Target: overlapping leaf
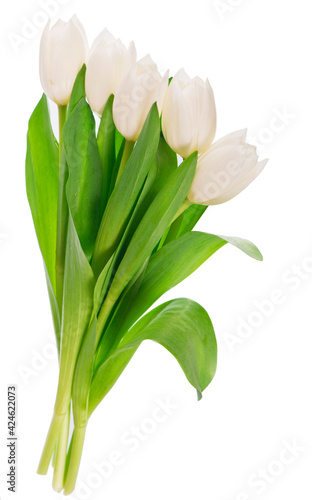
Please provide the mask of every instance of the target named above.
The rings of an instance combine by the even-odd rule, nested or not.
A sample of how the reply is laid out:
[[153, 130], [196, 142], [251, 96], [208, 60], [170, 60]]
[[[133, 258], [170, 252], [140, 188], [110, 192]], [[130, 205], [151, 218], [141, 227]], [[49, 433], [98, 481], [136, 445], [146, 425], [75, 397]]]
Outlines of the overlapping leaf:
[[89, 403], [89, 413], [91, 413], [110, 390], [142, 342], [148, 339], [155, 341], [162, 345], [176, 358], [190, 383], [195, 387], [199, 394], [206, 388], [213, 378], [216, 369], [217, 355], [216, 339], [211, 321], [205, 309], [195, 302], [188, 299], [175, 299], [159, 306], [151, 311], [138, 321], [123, 337], [112, 353], [97, 370], [92, 381]]
[[93, 262], [93, 267], [97, 277], [113, 253], [116, 249], [121, 239], [143, 185], [148, 172], [152, 165], [159, 141], [160, 127], [157, 105], [153, 105], [144, 125], [135, 147], [112, 193], [105, 210], [97, 238]]

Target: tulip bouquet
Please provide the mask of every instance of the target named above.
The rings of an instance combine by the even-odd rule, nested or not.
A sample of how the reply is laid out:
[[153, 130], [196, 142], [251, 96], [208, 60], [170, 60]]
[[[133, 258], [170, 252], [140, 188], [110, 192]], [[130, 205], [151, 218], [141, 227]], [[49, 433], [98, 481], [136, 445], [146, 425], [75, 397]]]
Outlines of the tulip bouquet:
[[[110, 390], [144, 340], [149, 339], [160, 343], [177, 359], [188, 380], [195, 388], [199, 397], [215, 375], [217, 351], [214, 330], [208, 314], [198, 303], [186, 298], [175, 299], [149, 309], [163, 294], [183, 280], [226, 243], [230, 243], [255, 259], [262, 260], [259, 250], [249, 241], [192, 231], [208, 205], [223, 203], [241, 192], [263, 169], [265, 162], [259, 163], [255, 148], [245, 142], [246, 130], [235, 132], [213, 143], [216, 126], [216, 112], [213, 92], [208, 80], [191, 79], [182, 69], [170, 80], [168, 72], [162, 77], [149, 55], [138, 61], [133, 43], [127, 48], [106, 30], [101, 33], [88, 52], [85, 32], [74, 16], [67, 24], [59, 20], [51, 29], [49, 23], [43, 33], [40, 49], [40, 75], [44, 93], [30, 118], [27, 139], [26, 174], [27, 195], [44, 264], [59, 356], [59, 378], [53, 416], [38, 469], [39, 474], [46, 474], [51, 461], [54, 468], [53, 488], [68, 494], [74, 490], [88, 420], [98, 405]], [[47, 97], [59, 106], [59, 137], [57, 142], [52, 130]], [[70, 433], [69, 419], [73, 414], [74, 428]], [[101, 118], [97, 128], [94, 113]]]

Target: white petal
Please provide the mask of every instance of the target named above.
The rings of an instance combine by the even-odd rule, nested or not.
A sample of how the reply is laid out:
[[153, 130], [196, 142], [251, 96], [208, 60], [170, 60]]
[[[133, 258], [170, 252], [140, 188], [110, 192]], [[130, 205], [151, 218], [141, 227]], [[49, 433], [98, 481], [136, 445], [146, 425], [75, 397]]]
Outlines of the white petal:
[[166, 93], [163, 106], [162, 119], [162, 130], [166, 141], [174, 151], [186, 158], [192, 151], [194, 141], [193, 140], [193, 131], [192, 118], [189, 107], [183, 95], [183, 92], [178, 83], [173, 79], [170, 84]]
[[197, 149], [199, 153], [206, 151], [212, 143], [216, 132], [216, 109], [214, 95], [213, 91], [207, 79], [204, 87], [197, 86], [199, 98], [197, 120], [198, 125], [197, 140]]
[[244, 143], [246, 139], [247, 132], [247, 128], [246, 128], [231, 133], [221, 138], [213, 144], [212, 145], [210, 149], [214, 149], [225, 146], [230, 145], [238, 145]]
[[198, 164], [193, 183], [189, 192], [188, 197], [192, 202], [206, 204], [214, 204], [221, 203], [232, 197], [231, 193], [236, 190], [236, 187], [241, 185], [244, 181], [257, 167], [258, 161], [255, 148], [248, 145], [243, 146], [239, 145], [235, 146], [231, 145], [215, 149], [208, 150], [207, 154], [201, 156], [198, 161]]
[[40, 70], [43, 84], [47, 89], [48, 94], [58, 105], [64, 105], [68, 103], [75, 79], [81, 67], [86, 60], [87, 56], [87, 51], [86, 38], [83, 27], [75, 16], [67, 23], [60, 20], [49, 30], [46, 28], [43, 34], [42, 43], [42, 49], [40, 55], [40, 65], [44, 69]]

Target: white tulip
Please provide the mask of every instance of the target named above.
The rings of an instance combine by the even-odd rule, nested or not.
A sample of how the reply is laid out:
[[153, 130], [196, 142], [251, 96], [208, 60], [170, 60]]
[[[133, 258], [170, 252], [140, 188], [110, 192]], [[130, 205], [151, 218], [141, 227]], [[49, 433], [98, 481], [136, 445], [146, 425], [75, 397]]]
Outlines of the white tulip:
[[214, 205], [223, 203], [233, 198], [243, 190], [258, 176], [265, 166], [268, 160], [258, 162], [258, 158], [255, 146], [250, 145], [245, 142], [247, 129], [235, 132], [224, 137], [212, 145], [206, 152], [199, 156], [194, 179], [187, 197], [191, 203], [206, 205]]
[[136, 50], [133, 42], [131, 42], [128, 50], [123, 44], [120, 39], [116, 40], [114, 36], [105, 28], [100, 35], [95, 40], [91, 48], [87, 66], [86, 77], [86, 93], [90, 106], [97, 114], [101, 115], [108, 99], [111, 94], [115, 94], [122, 79], [125, 75], [136, 62]]
[[68, 104], [75, 79], [82, 66], [86, 61], [87, 55], [87, 41], [84, 29], [75, 15], [67, 22], [60, 20], [50, 29], [50, 20], [43, 32], [40, 45], [40, 77], [42, 86], [48, 97], [59, 105], [64, 105]]
[[204, 81], [198, 77], [191, 79], [182, 68], [174, 77], [171, 82], [166, 93], [163, 107], [162, 122], [162, 128], [164, 136], [167, 142], [174, 151], [185, 158], [195, 151], [199, 153], [206, 151], [211, 144], [214, 138], [216, 129], [216, 109], [213, 91], [208, 80]]
[[113, 114], [115, 123], [118, 130], [127, 140], [132, 141], [137, 140], [143, 125], [153, 103], [157, 102], [159, 114], [161, 113], [164, 98], [168, 83], [168, 71], [162, 78], [156, 65], [148, 54], [135, 64], [125, 76], [119, 86], [115, 95], [113, 107]]

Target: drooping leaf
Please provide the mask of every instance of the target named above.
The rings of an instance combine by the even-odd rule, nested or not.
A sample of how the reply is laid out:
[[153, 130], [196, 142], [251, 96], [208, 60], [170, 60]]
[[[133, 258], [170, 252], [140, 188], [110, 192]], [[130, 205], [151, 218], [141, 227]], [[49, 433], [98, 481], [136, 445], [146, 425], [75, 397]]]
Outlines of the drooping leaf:
[[55, 268], [57, 228], [58, 181], [58, 175], [59, 152], [58, 145], [52, 131], [46, 95], [43, 94], [29, 121], [29, 126], [27, 136], [26, 173], [26, 186], [28, 199], [40, 248], [49, 278], [52, 289], [56, 292]]
[[[238, 248], [250, 256], [258, 260], [262, 260], [262, 256], [257, 247], [247, 240], [238, 238], [224, 237], [198, 232], [192, 231], [169, 243], [152, 255], [149, 260], [144, 276], [131, 308], [127, 312], [122, 314], [125, 309], [128, 300], [128, 296], [132, 293], [130, 288], [122, 297], [115, 314], [121, 314], [122, 322], [117, 324], [113, 321], [109, 324], [105, 335], [108, 339], [121, 338], [130, 327], [136, 321], [166, 292], [188, 277], [220, 248], [229, 243]], [[103, 355], [108, 351], [104, 342], [103, 347], [99, 346], [98, 359], [97, 363], [101, 361]]]
[[98, 233], [92, 265], [97, 277], [117, 247], [122, 237], [125, 228], [129, 220], [136, 201], [141, 190], [148, 172], [152, 165], [159, 141], [160, 127], [157, 105], [154, 103], [147, 118], [137, 142], [111, 195], [105, 210]]
[[101, 211], [102, 167], [95, 134], [95, 123], [92, 111], [84, 99], [80, 99], [65, 124], [63, 133], [64, 145], [69, 174], [66, 190], [68, 203], [73, 219], [75, 227], [83, 249], [88, 259], [92, 257], [95, 241], [100, 222]]
[[217, 354], [217, 349], [214, 331], [211, 321], [206, 311], [197, 303], [188, 299], [175, 299], [159, 306], [148, 313], [135, 324], [124, 336], [113, 352], [96, 371], [93, 378], [90, 392], [89, 409], [90, 414], [110, 390], [141, 343], [145, 340], [150, 339], [162, 345], [176, 358], [190, 383], [195, 387], [199, 394], [207, 387], [213, 378], [216, 370]]

